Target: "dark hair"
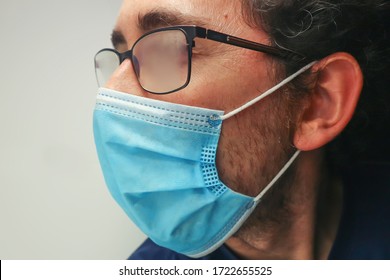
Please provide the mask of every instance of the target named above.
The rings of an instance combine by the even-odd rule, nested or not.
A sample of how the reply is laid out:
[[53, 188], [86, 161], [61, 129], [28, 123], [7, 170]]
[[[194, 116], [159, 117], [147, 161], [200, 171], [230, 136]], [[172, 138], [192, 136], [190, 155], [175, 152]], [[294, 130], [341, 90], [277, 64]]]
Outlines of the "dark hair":
[[[273, 44], [305, 55], [306, 59], [299, 61], [283, 61], [285, 75], [291, 74], [309, 62], [323, 58], [333, 53], [342, 51], [349, 53], [355, 57], [361, 67], [364, 77], [364, 84], [362, 94], [353, 118], [345, 130], [333, 141], [327, 147], [327, 155], [331, 165], [337, 168], [344, 166], [356, 161], [378, 160], [390, 161], [390, 121], [389, 48], [388, 30], [390, 17], [388, 1], [370, 0], [363, 1], [353, 0], [243, 0], [244, 17], [250, 25], [260, 27], [268, 33]], [[289, 87], [302, 92], [308, 89], [304, 82], [305, 78], [301, 77], [293, 81]]]

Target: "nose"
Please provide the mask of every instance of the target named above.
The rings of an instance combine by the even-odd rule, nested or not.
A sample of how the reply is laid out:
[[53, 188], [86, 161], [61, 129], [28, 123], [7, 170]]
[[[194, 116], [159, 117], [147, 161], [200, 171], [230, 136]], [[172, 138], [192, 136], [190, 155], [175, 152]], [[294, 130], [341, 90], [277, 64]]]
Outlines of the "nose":
[[146, 92], [142, 88], [139, 83], [134, 70], [132, 63], [129, 59], [125, 59], [119, 66], [111, 76], [107, 82], [104, 87], [110, 89], [131, 94], [141, 96], [145, 96]]

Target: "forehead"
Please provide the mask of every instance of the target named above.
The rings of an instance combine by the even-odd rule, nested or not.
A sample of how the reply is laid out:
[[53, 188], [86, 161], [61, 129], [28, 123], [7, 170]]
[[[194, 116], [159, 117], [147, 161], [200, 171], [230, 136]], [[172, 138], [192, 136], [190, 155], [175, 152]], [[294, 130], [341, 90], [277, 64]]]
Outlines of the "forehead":
[[[241, 4], [241, 0], [235, 0], [162, 0], [156, 1], [140, 0], [124, 0], [117, 20], [116, 29], [124, 33], [135, 31], [131, 29], [137, 28], [139, 22], [145, 15], [156, 14], [162, 11], [173, 16], [177, 16], [183, 25], [190, 24], [202, 25], [205, 27], [222, 31], [241, 29], [246, 24], [242, 21]], [[164, 18], [160, 18], [160, 21], [164, 21]], [[168, 21], [166, 25], [172, 24]]]

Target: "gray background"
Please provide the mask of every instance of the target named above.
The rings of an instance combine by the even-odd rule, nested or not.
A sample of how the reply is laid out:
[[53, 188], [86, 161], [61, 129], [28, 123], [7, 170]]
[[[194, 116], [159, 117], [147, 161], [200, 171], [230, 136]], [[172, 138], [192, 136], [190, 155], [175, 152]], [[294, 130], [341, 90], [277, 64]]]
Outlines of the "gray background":
[[0, 259], [125, 259], [145, 238], [121, 210], [111, 197], [104, 183], [94, 146], [92, 127], [92, 115], [97, 89], [93, 69], [93, 56], [101, 48], [111, 46], [109, 39], [122, 0], [28, 0], [12, 1], [0, 0], [0, 181]]

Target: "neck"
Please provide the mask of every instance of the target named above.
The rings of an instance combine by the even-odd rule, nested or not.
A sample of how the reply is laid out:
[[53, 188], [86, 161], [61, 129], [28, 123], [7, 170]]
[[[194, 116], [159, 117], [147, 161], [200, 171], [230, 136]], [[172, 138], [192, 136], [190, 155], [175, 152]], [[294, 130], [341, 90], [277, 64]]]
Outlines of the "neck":
[[[323, 155], [321, 151], [304, 152], [298, 157], [295, 170], [303, 170], [303, 172], [295, 172], [293, 179], [287, 178], [273, 187], [284, 191], [280, 198], [275, 201], [287, 201], [285, 206], [278, 210], [272, 218], [266, 210], [270, 205], [265, 201], [260, 203], [253, 215], [237, 234], [226, 242], [227, 246], [241, 258], [246, 259], [327, 259], [336, 236], [341, 210], [341, 187], [337, 180], [333, 179], [328, 172], [324, 172], [325, 168], [323, 161]], [[273, 195], [274, 200], [277, 195], [282, 192], [275, 191]], [[280, 186], [281, 184], [290, 185], [287, 187]]]

